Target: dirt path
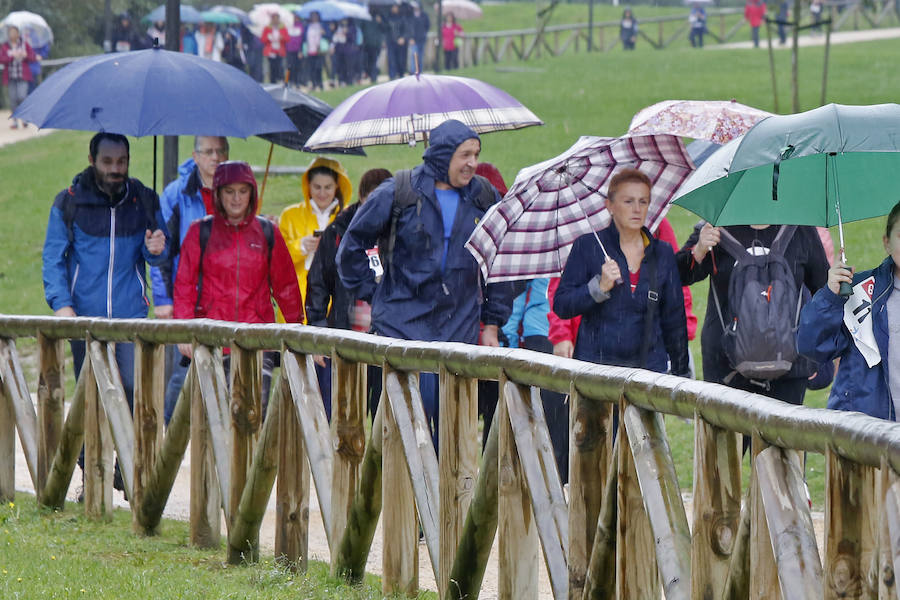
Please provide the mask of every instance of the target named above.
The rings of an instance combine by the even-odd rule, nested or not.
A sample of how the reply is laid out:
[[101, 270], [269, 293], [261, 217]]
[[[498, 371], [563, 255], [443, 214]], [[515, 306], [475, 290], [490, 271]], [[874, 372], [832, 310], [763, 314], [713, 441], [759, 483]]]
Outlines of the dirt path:
[[[873, 29], [854, 31], [845, 31], [833, 32], [830, 37], [830, 45], [900, 38], [900, 28], [885, 28], [883, 29]], [[801, 35], [798, 39], [798, 47], [821, 46], [826, 42], [824, 33], [815, 34], [810, 33]], [[716, 45], [708, 45], [707, 49], [738, 49], [743, 48], [750, 49], [754, 48], [751, 41], [742, 41]], [[777, 38], [773, 40], [773, 48], [782, 49], [791, 47], [791, 41], [784, 45], [778, 44]], [[763, 50], [767, 49], [767, 41], [761, 33], [760, 47], [756, 50]], [[749, 29], [746, 35], [749, 36]]]
[[7, 109], [0, 109], [0, 147], [17, 142], [49, 134], [56, 130], [50, 129], [39, 130], [33, 126], [21, 127], [14, 129], [11, 128], [11, 122], [9, 119], [11, 111]]

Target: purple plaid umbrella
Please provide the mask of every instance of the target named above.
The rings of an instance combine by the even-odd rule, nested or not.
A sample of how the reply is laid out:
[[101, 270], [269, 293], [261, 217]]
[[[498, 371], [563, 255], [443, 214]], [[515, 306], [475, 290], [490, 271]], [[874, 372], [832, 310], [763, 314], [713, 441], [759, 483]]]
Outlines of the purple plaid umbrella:
[[625, 167], [637, 168], [649, 176], [653, 184], [646, 225], [654, 232], [667, 213], [673, 196], [694, 167], [681, 139], [675, 135], [653, 135], [625, 136], [618, 138], [583, 136], [563, 154], [520, 171], [504, 199], [491, 208], [472, 233], [466, 245], [478, 262], [487, 282], [515, 280], [561, 275], [573, 242], [580, 236], [606, 227], [612, 220], [606, 208], [606, 194], [611, 176]]
[[475, 79], [453, 76], [420, 74], [409, 76], [367, 88], [356, 93], [337, 106], [307, 141], [306, 150], [315, 151], [321, 148], [350, 148], [376, 145], [409, 143], [413, 147], [417, 141], [426, 141], [430, 131], [448, 119], [460, 120], [478, 133], [515, 129], [544, 124], [537, 116], [504, 91]]

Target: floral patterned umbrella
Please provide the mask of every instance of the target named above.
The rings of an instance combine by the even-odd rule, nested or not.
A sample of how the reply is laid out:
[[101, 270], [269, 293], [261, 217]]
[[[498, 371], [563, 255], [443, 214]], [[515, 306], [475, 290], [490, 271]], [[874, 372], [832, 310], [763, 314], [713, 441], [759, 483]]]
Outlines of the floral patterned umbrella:
[[668, 134], [704, 140], [722, 144], [742, 135], [759, 121], [773, 114], [734, 101], [668, 100], [644, 108], [634, 116], [629, 128], [629, 134]]

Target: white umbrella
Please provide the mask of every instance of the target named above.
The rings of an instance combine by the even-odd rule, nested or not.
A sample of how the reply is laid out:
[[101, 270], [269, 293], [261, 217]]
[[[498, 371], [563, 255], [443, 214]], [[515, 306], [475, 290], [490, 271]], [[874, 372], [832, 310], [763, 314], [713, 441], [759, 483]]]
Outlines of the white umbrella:
[[24, 39], [34, 48], [38, 48], [53, 42], [53, 34], [51, 29], [44, 18], [38, 14], [27, 11], [15, 11], [8, 14], [0, 23], [0, 43], [5, 43], [7, 40], [7, 26], [16, 26], [23, 35]]
[[483, 16], [482, 8], [476, 3], [469, 0], [443, 0], [441, 5], [443, 14], [453, 14], [457, 20], [470, 19], [477, 19]]

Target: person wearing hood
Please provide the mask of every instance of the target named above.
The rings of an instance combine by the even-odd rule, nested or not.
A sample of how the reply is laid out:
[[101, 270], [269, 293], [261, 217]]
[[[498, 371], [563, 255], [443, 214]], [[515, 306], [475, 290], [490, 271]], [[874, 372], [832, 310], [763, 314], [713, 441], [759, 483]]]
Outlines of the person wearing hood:
[[[400, 172], [377, 188], [355, 215], [340, 244], [337, 257], [338, 272], [343, 283], [355, 297], [372, 304], [372, 330], [379, 335], [411, 340], [479, 343], [479, 322], [484, 324], [481, 340], [483, 345], [498, 346], [498, 328], [505, 323], [511, 312], [512, 290], [509, 284], [482, 285], [478, 263], [463, 246], [489, 206], [500, 199], [496, 191], [485, 179], [475, 177], [482, 142], [473, 130], [457, 120], [448, 120], [432, 130], [422, 164], [407, 172]], [[427, 417], [437, 432], [437, 378], [423, 373], [419, 380]], [[366, 251], [377, 244], [380, 248], [385, 272], [378, 283]], [[396, 198], [398, 187], [411, 195], [407, 198]]]
[[[159, 267], [168, 259], [168, 239], [157, 195], [138, 180], [128, 176], [129, 142], [123, 135], [102, 132], [93, 136], [89, 148], [89, 166], [74, 178], [72, 184], [57, 195], [50, 212], [42, 256], [42, 272], [46, 301], [57, 317], [147, 318], [149, 303], [146, 294], [146, 263]], [[133, 390], [134, 356], [133, 344], [117, 343], [115, 351], [125, 393], [130, 404]], [[71, 340], [76, 376], [80, 373], [85, 354], [84, 340]]]
[[306, 298], [307, 275], [323, 231], [343, 209], [352, 197], [352, 184], [343, 167], [338, 161], [323, 157], [317, 157], [309, 165], [301, 178], [303, 201], [285, 208], [279, 218], [279, 227], [290, 251], [301, 292]]
[[114, 29], [111, 41], [111, 48], [113, 52], [126, 52], [144, 49], [149, 46], [147, 36], [138, 31], [133, 25], [130, 13], [124, 12], [119, 15], [119, 20]]
[[[192, 156], [180, 165], [178, 178], [167, 185], [160, 199], [161, 213], [172, 238], [169, 260], [165, 265], [151, 268], [151, 276], [155, 317], [161, 319], [171, 319], [173, 315], [173, 287], [179, 263], [181, 245], [192, 222], [214, 212], [213, 185], [214, 174], [219, 164], [229, 159], [229, 145], [226, 137], [210, 136], [195, 136]], [[176, 351], [171, 345], [173, 367], [165, 393], [165, 422], [168, 423], [187, 372], [187, 366], [179, 364]]]

